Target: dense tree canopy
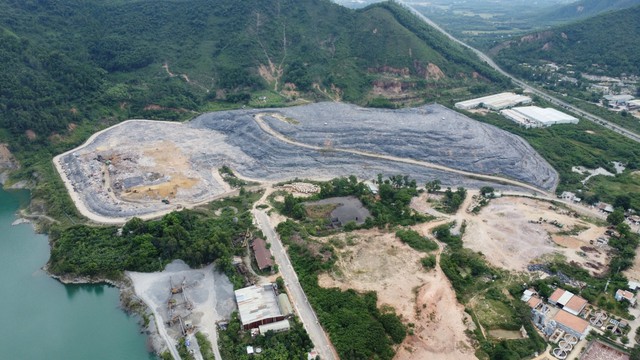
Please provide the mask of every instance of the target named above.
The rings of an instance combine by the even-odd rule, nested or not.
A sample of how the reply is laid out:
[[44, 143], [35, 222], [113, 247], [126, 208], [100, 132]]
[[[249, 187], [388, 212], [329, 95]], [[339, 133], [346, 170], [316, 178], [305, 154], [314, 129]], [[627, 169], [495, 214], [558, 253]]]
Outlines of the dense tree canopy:
[[519, 40], [510, 41], [508, 46], [499, 52], [497, 59], [511, 70], [523, 75], [532, 75], [519, 71], [517, 65], [521, 63], [530, 63], [543, 60], [565, 65], [571, 64], [575, 71], [618, 76], [624, 73], [629, 74], [640, 75], [640, 40], [640, 5], [632, 8], [608, 13], [571, 24], [523, 37]]
[[213, 218], [204, 216], [189, 210], [167, 214], [160, 220], [146, 222], [136, 218], [132, 219], [119, 231], [114, 227], [97, 228], [84, 225], [75, 226], [61, 231], [53, 231], [51, 235], [53, 243], [50, 262], [50, 271], [57, 274], [118, 278], [124, 270], [149, 272], [161, 270], [165, 264], [174, 259], [181, 259], [195, 267], [217, 261], [221, 270], [232, 271], [231, 258], [246, 251], [242, 246], [234, 245], [234, 240], [242, 237], [251, 224], [251, 216], [248, 211], [237, 215], [232, 211], [224, 211], [222, 216]]
[[[64, 133], [71, 123], [108, 116], [125, 117], [179, 118], [187, 110], [198, 110], [208, 101], [234, 99], [246, 102], [246, 97], [238, 98], [233, 95], [269, 89], [281, 90], [285, 83], [290, 83], [298, 91], [307, 92], [311, 98], [325, 96], [313, 89], [339, 89], [342, 99], [363, 103], [376, 78], [386, 71], [406, 71], [410, 81], [427, 90], [424, 69], [429, 62], [446, 72], [448, 80], [430, 83], [429, 87], [454, 88], [504, 81], [467, 51], [419, 21], [396, 4], [378, 5], [357, 11], [344, 8], [326, 0], [317, 1], [281, 0], [276, 2], [255, 0], [131, 1], [34, 1], [0, 0], [0, 76], [0, 108], [3, 112], [0, 126], [21, 137], [27, 129], [38, 135], [33, 141], [46, 142], [51, 133]], [[475, 79], [474, 73], [484, 74], [484, 79]], [[156, 110], [148, 110], [153, 103]]]

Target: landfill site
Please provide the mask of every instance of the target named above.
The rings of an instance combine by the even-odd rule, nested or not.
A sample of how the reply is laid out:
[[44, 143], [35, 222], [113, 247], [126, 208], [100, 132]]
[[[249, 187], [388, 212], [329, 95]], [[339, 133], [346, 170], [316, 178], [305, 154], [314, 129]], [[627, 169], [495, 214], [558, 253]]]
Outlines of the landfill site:
[[[130, 120], [97, 133], [81, 146], [54, 158], [54, 162], [70, 194], [83, 215], [97, 222], [123, 222], [133, 217], [149, 218], [184, 207], [191, 207], [228, 194], [231, 190], [218, 173], [219, 168], [226, 165], [241, 178], [271, 182], [300, 178], [327, 179], [338, 176], [354, 175], [365, 180], [381, 175], [408, 174], [420, 183], [440, 179], [444, 185], [474, 187], [489, 185], [507, 190], [533, 191], [530, 189], [553, 190], [558, 182], [558, 173], [521, 138], [492, 126], [478, 122], [440, 105], [428, 105], [416, 108], [396, 110], [367, 109], [341, 103], [318, 103], [298, 107], [262, 110], [237, 110], [205, 114], [187, 123]], [[489, 176], [511, 179], [519, 183], [495, 183]], [[485, 174], [485, 179], [473, 174]], [[526, 190], [520, 183], [529, 186]]]

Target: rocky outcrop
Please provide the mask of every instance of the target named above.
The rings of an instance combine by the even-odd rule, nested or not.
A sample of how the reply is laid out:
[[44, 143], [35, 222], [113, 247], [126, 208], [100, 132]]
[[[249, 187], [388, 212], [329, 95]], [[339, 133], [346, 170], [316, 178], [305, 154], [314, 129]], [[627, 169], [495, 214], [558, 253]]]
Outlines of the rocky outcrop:
[[520, 40], [522, 42], [530, 42], [547, 39], [553, 36], [554, 33], [551, 31], [544, 31], [546, 32], [541, 32], [533, 34], [523, 36]]
[[415, 87], [415, 83], [409, 82], [404, 82], [396, 80], [375, 80], [373, 83], [373, 88], [372, 93], [375, 95], [390, 96], [402, 94], [407, 91], [411, 90]]
[[442, 70], [436, 65], [428, 62], [426, 66], [419, 61], [414, 59], [414, 67], [417, 73], [422, 77], [427, 80], [439, 80], [445, 78], [446, 76]]
[[373, 68], [368, 68], [368, 72], [370, 73], [387, 74], [398, 76], [402, 76], [407, 77], [411, 74], [409, 68], [403, 67], [405, 68], [396, 68], [388, 66], [379, 66], [381, 67]]

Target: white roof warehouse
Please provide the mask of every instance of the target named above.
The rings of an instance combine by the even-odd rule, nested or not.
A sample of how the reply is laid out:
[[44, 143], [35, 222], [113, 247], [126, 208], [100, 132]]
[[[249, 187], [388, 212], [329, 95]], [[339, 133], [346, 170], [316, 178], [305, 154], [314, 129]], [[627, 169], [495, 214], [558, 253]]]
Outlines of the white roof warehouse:
[[552, 108], [542, 108], [535, 106], [528, 106], [526, 107], [517, 107], [510, 109], [502, 110], [500, 113], [507, 118], [527, 128], [536, 127], [546, 127], [558, 124], [576, 124], [580, 121], [574, 117], [559, 111]]
[[533, 100], [529, 97], [509, 92], [501, 93], [455, 103], [455, 108], [466, 110], [475, 108], [481, 106], [495, 111], [521, 104], [529, 104]]

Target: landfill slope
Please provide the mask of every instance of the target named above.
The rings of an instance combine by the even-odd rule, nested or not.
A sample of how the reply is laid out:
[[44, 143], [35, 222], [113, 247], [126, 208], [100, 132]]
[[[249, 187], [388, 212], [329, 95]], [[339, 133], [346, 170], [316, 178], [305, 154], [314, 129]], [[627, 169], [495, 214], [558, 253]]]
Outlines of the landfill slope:
[[406, 158], [427, 161], [457, 169], [489, 175], [499, 175], [528, 183], [547, 190], [554, 189], [559, 180], [557, 172], [522, 138], [487, 124], [480, 123], [461, 114], [440, 105], [428, 105], [416, 108], [393, 110], [383, 110], [362, 108], [353, 105], [336, 103], [319, 103], [305, 106], [280, 109], [278, 111], [288, 117], [297, 120], [298, 124], [289, 123], [273, 118], [268, 118], [269, 125], [282, 134], [303, 143], [320, 145], [327, 144], [332, 147], [354, 149]]
[[[191, 207], [230, 192], [217, 173], [222, 165], [230, 166], [239, 176], [260, 181], [281, 181], [295, 178], [328, 179], [338, 176], [354, 175], [363, 179], [400, 174], [409, 175], [420, 183], [436, 179], [449, 186], [479, 187], [489, 185], [503, 189], [524, 190], [518, 187], [501, 185], [445, 170], [426, 167], [419, 164], [375, 157], [367, 154], [390, 155], [397, 159], [410, 159], [424, 161], [474, 173], [498, 175], [530, 184], [541, 189], [554, 189], [558, 180], [556, 171], [519, 137], [491, 126], [480, 123], [439, 105], [430, 105], [412, 109], [392, 110], [365, 109], [350, 105], [331, 103], [319, 103], [292, 108], [236, 110], [204, 114], [185, 124], [136, 120], [124, 122], [95, 135], [83, 145], [57, 157], [54, 161], [80, 211], [97, 222], [122, 222], [134, 216], [146, 218], [159, 215], [183, 207]], [[257, 118], [261, 118], [280, 138], [260, 127]], [[363, 151], [357, 155], [339, 149]]]

